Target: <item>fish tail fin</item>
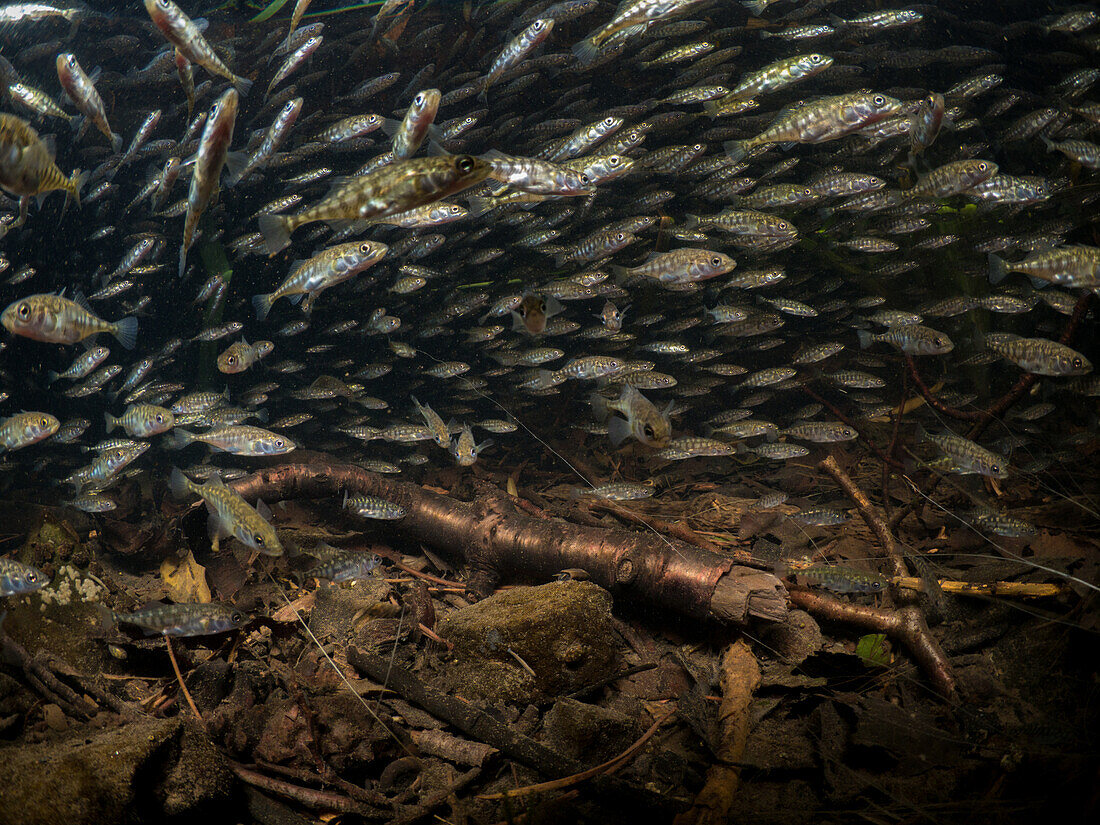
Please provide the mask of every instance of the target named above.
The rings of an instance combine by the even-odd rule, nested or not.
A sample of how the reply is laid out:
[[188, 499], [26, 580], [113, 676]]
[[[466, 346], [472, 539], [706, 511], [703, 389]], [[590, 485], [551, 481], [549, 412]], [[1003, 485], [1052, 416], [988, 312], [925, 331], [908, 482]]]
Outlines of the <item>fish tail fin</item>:
[[866, 349], [871, 345], [872, 341], [871, 333], [865, 330], [858, 330], [857, 335], [861, 349]]
[[599, 47], [593, 38], [587, 38], [574, 45], [572, 51], [579, 62], [588, 63], [596, 59], [599, 53]]
[[67, 190], [78, 208], [81, 206], [81, 190], [87, 182], [90, 175], [90, 171], [82, 171], [76, 168], [69, 180]]
[[186, 496], [193, 485], [186, 477], [179, 468], [173, 468], [169, 478], [169, 488], [172, 494], [176, 498], [182, 498]]
[[118, 419], [108, 412], [104, 412], [104, 418], [106, 427], [106, 431], [109, 435], [119, 424]]
[[468, 205], [470, 217], [475, 218], [482, 216], [493, 209], [494, 205], [490, 197], [472, 196], [468, 200]]
[[110, 141], [112, 149], [116, 153], [122, 150], [123, 140], [120, 134], [112, 132], [110, 134]]
[[272, 215], [263, 215], [258, 218], [258, 227], [264, 237], [265, 245], [269, 255], [275, 255], [290, 244], [290, 232], [286, 216]]
[[117, 614], [105, 605], [101, 603], [94, 603], [93, 606], [105, 630], [112, 630], [117, 627], [118, 621]]
[[728, 157], [734, 162], [740, 162], [747, 154], [749, 150], [748, 141], [726, 141], [723, 145]]
[[631, 428], [628, 421], [616, 416], [612, 416], [608, 421], [608, 433], [614, 447], [618, 447], [631, 436]]
[[61, 377], [59, 372], [53, 371], [49, 371], [47, 374], [47, 386], [51, 385], [57, 380]]
[[197, 437], [191, 432], [176, 428], [173, 431], [167, 440], [166, 446], [170, 449], [176, 450], [184, 448], [197, 440]]
[[758, 17], [762, 14], [769, 4], [771, 0], [741, 0], [741, 5], [754, 15]]
[[120, 320], [114, 324], [113, 335], [125, 349], [131, 350], [135, 348], [139, 323], [136, 317], [130, 316]]
[[253, 81], [252, 80], [234, 75], [230, 81], [240, 96], [243, 97], [247, 96], [253, 85]]
[[257, 320], [261, 321], [266, 320], [275, 301], [274, 293], [268, 294], [259, 294], [252, 297], [252, 304], [257, 316]]
[[989, 280], [991, 284], [996, 284], [1004, 280], [1008, 273], [1007, 265], [1003, 259], [993, 253], [988, 254], [989, 270]]

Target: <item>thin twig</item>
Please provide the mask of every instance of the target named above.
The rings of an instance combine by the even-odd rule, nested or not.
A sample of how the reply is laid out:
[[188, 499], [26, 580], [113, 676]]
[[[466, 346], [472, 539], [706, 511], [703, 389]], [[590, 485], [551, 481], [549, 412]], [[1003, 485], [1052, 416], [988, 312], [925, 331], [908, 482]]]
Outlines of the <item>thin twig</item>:
[[592, 768], [569, 776], [542, 783], [534, 784], [497, 794], [479, 795], [478, 799], [489, 800], [510, 799], [533, 794], [566, 789], [600, 775], [613, 773], [628, 763], [655, 734], [662, 724], [674, 715], [676, 711], [671, 711], [659, 719], [634, 743], [621, 753], [611, 759]]
[[204, 719], [198, 709], [187, 687], [176, 659], [172, 645], [170, 635], [164, 636], [169, 657], [180, 687], [183, 694], [191, 710], [202, 727], [206, 730], [206, 724]]
[[230, 761], [229, 766], [239, 779], [248, 784], [260, 789], [295, 801], [314, 810], [331, 811], [362, 814], [370, 816], [376, 813], [375, 810], [340, 794], [306, 788], [267, 776]]

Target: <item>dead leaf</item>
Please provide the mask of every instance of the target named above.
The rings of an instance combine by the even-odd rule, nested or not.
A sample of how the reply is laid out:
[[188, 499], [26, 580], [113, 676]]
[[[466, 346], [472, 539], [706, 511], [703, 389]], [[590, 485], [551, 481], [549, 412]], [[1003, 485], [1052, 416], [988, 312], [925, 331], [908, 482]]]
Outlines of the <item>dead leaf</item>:
[[298, 617], [297, 612], [307, 612], [311, 610], [314, 605], [315, 597], [315, 592], [310, 592], [293, 601], [291, 604], [283, 606], [272, 615], [272, 620], [278, 622], [298, 622]]
[[161, 564], [160, 573], [167, 588], [169, 598], [175, 603], [210, 603], [211, 593], [206, 581], [205, 568], [198, 564], [189, 550], [186, 556], [179, 560], [167, 559]]

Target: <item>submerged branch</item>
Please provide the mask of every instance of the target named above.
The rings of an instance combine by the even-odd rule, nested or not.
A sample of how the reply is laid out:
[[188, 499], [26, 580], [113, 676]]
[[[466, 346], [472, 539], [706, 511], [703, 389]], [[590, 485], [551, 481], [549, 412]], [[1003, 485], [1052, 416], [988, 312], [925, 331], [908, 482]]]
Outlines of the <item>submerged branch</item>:
[[490, 595], [498, 582], [512, 577], [547, 581], [563, 569], [580, 568], [613, 595], [697, 618], [740, 624], [754, 618], [782, 622], [787, 612], [785, 589], [774, 575], [734, 564], [731, 559], [658, 535], [623, 530], [585, 527], [555, 519], [535, 518], [516, 509], [503, 495], [484, 494], [472, 502], [462, 502], [408, 482], [395, 481], [316, 453], [302, 453], [298, 463], [278, 465], [233, 482], [230, 486], [247, 500], [339, 497], [344, 494], [380, 496], [405, 508], [407, 516], [391, 524], [406, 535], [447, 553], [464, 557], [470, 569], [469, 593], [474, 599]]

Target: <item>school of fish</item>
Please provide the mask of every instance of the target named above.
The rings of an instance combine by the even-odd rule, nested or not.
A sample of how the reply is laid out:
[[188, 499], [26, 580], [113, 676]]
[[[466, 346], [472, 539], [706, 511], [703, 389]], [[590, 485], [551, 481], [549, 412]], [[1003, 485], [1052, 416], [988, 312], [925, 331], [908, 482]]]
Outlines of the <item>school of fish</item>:
[[[249, 23], [209, 4], [144, 0], [145, 11], [110, 16], [62, 3], [9, 4], [0, 11], [0, 318], [3, 328], [0, 448], [3, 475], [92, 514], [112, 511], [117, 487], [138, 474], [209, 507], [214, 542], [232, 536], [262, 555], [283, 552], [266, 507], [241, 500], [223, 482], [248, 470], [249, 458], [314, 448], [389, 474], [443, 461], [465, 468], [496, 454], [553, 457], [532, 435], [582, 456], [634, 446], [651, 474], [584, 481], [576, 493], [627, 501], [655, 494], [651, 477], [670, 462], [694, 459], [720, 479], [756, 462], [796, 461], [892, 419], [908, 358], [946, 406], [976, 411], [1030, 373], [1041, 377], [1030, 395], [978, 443], [928, 405], [907, 412], [905, 431], [919, 470], [996, 479], [1081, 467], [1097, 438], [1096, 303], [1068, 342], [1058, 340], [1082, 298], [1100, 287], [1100, 12], [1057, 1], [1005, 25], [952, 2], [887, 9], [861, 0], [623, 0], [617, 8], [590, 0], [441, 3], [398, 0], [341, 10], [305, 2], [262, 23]], [[347, 499], [344, 506], [366, 518], [401, 519], [404, 508], [378, 499]], [[21, 592], [39, 578], [2, 567], [3, 593]], [[221, 616], [197, 627], [232, 627], [238, 619]]]

